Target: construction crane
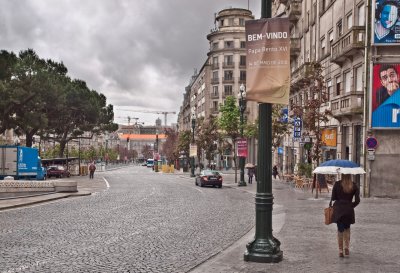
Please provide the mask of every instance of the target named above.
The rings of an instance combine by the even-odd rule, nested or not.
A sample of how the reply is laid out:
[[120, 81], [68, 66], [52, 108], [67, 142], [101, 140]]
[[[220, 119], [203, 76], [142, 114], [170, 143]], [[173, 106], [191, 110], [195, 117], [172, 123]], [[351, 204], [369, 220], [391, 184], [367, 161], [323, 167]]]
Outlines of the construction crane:
[[176, 114], [176, 112], [172, 111], [157, 111], [141, 110], [133, 110], [123, 109], [119, 109], [117, 110], [122, 111], [135, 112], [146, 113], [159, 114], [163, 114], [164, 116], [164, 126], [167, 126], [167, 115], [170, 114]]
[[130, 124], [131, 119], [134, 119], [135, 120], [135, 124], [139, 123], [138, 122], [138, 119], [140, 118], [134, 117], [126, 116], [128, 117], [114, 117], [116, 118], [126, 120], [128, 121], [128, 127]]

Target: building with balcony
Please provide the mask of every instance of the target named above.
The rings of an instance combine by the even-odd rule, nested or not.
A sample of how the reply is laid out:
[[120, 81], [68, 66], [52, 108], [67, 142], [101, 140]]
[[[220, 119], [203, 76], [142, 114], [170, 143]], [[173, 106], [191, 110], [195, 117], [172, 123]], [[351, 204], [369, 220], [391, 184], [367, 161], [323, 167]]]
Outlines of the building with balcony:
[[[228, 96], [238, 97], [240, 84], [246, 84], [246, 59], [245, 36], [245, 20], [255, 19], [250, 10], [238, 8], [230, 8], [219, 11], [216, 15], [215, 20], [215, 26], [207, 36], [210, 46], [207, 59], [200, 70], [191, 78], [189, 86], [185, 90], [183, 103], [178, 114], [179, 131], [191, 130], [191, 117], [193, 113], [196, 119], [202, 118], [206, 119], [212, 116], [218, 116], [220, 106]], [[248, 122], [254, 122], [258, 115], [258, 105], [254, 102], [247, 102], [247, 109], [245, 114]], [[228, 154], [224, 154], [222, 162], [220, 156], [214, 160], [218, 167], [231, 167], [234, 165], [232, 161], [233, 156], [233, 150]], [[250, 146], [249, 161], [256, 163], [256, 144], [255, 140], [249, 140]]]
[[[320, 133], [324, 143], [322, 150], [320, 162], [332, 159], [346, 159], [359, 163], [366, 171], [368, 175], [356, 176], [354, 181], [360, 186], [361, 194], [365, 196], [385, 196], [400, 197], [400, 185], [398, 181], [398, 172], [393, 164], [393, 159], [400, 154], [398, 131], [372, 127], [372, 121], [371, 113], [374, 108], [374, 94], [378, 88], [374, 82], [380, 83], [378, 72], [371, 71], [373, 66], [386, 63], [400, 64], [400, 57], [398, 50], [398, 44], [377, 43], [369, 37], [374, 37], [374, 28], [368, 30], [367, 25], [368, 4], [366, 0], [355, 0], [351, 1], [337, 0], [305, 0], [301, 1], [289, 0], [274, 1], [273, 16], [288, 17], [290, 21], [291, 47], [291, 89], [288, 113], [294, 118], [294, 109], [298, 106], [305, 108], [310, 101], [310, 85], [304, 85], [304, 78], [313, 73], [312, 64], [319, 63], [322, 67], [324, 99], [319, 108], [321, 112], [329, 109], [331, 115], [328, 122], [320, 122]], [[301, 138], [294, 138], [293, 132], [283, 139], [283, 155], [275, 155], [275, 159], [281, 166], [283, 173], [293, 173], [297, 170], [296, 165], [309, 161], [304, 144], [309, 140], [314, 140], [316, 136], [310, 135], [303, 129]], [[379, 142], [379, 146], [368, 150], [365, 140], [370, 137], [375, 137]], [[373, 4], [370, 12], [373, 14]], [[318, 162], [313, 162], [314, 167]], [[370, 24], [373, 25], [373, 17]]]

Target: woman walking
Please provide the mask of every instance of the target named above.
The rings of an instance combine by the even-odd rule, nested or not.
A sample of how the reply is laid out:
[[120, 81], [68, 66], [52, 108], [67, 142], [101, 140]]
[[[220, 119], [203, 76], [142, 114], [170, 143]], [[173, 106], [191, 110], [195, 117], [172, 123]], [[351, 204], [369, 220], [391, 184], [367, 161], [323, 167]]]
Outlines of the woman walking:
[[333, 208], [334, 208], [333, 217], [333, 222], [337, 224], [338, 232], [337, 234], [339, 250], [339, 257], [344, 257], [343, 252], [343, 244], [344, 246], [344, 253], [346, 256], [349, 255], [350, 238], [350, 225], [355, 223], [355, 214], [354, 209], [360, 202], [360, 196], [359, 189], [356, 184], [352, 182], [350, 174], [342, 174], [342, 180], [336, 182], [333, 187], [332, 193], [331, 200], [329, 205], [332, 206], [332, 201], [334, 201]]

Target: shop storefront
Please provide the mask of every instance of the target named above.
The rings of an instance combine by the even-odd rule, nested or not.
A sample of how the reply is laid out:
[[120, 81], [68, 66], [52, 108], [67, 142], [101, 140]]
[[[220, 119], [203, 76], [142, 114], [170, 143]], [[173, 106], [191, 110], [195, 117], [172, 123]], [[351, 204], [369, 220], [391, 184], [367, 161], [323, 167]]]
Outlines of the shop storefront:
[[322, 140], [323, 144], [322, 149], [322, 162], [338, 158], [337, 157], [337, 129], [335, 128], [327, 128], [322, 130]]

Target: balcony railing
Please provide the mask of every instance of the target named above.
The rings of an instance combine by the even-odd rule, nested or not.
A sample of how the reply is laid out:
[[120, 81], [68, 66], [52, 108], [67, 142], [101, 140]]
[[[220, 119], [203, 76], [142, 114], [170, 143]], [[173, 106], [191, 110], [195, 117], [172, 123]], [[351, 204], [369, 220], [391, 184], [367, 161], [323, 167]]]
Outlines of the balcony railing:
[[294, 23], [298, 21], [301, 15], [301, 0], [294, 0], [290, 1], [289, 19], [292, 23]]
[[234, 68], [235, 64], [234, 66], [234, 62], [224, 62], [223, 64], [223, 68]]
[[300, 38], [291, 38], [290, 41], [291, 41], [290, 48], [290, 55], [291, 57], [295, 57], [299, 55], [301, 47], [300, 44]]
[[234, 78], [232, 77], [223, 77], [223, 83], [234, 83]]
[[352, 91], [334, 98], [331, 101], [331, 111], [334, 117], [350, 116], [354, 114], [361, 114], [363, 111], [364, 98], [363, 93], [362, 91]]
[[214, 63], [210, 66], [212, 66], [212, 69], [219, 69], [219, 63]]
[[211, 113], [214, 114], [218, 114], [219, 112], [218, 108], [211, 108]]
[[339, 65], [343, 64], [344, 61], [348, 58], [352, 59], [352, 55], [353, 57], [357, 50], [358, 51], [364, 48], [365, 34], [365, 26], [354, 26], [345, 34], [339, 38], [339, 40], [332, 45], [331, 61]]
[[307, 62], [303, 64], [298, 68], [291, 73], [291, 80], [293, 84], [301, 79], [308, 77], [312, 71], [312, 67], [310, 63]]
[[217, 92], [212, 92], [210, 95], [211, 98], [214, 99], [218, 99], [219, 97], [219, 93]]
[[211, 84], [218, 84], [219, 82], [219, 78], [211, 78]]

